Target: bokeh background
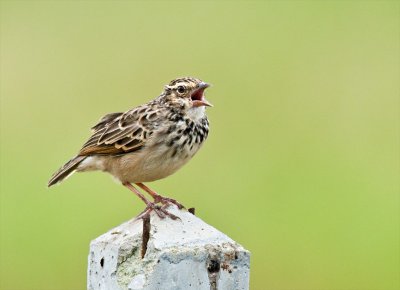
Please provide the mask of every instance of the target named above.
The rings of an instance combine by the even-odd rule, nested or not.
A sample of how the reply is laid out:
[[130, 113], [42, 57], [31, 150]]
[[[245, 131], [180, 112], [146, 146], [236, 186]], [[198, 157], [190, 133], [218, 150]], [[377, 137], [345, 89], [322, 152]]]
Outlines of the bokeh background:
[[89, 241], [143, 210], [142, 202], [104, 173], [77, 174], [59, 186], [47, 190], [46, 183], [52, 173], [77, 152], [89, 134], [89, 128], [105, 113], [125, 110], [148, 101], [159, 94], [166, 83], [178, 76], [195, 76], [213, 84], [206, 94], [215, 107], [208, 110], [212, 131], [204, 147], [188, 165], [171, 177], [151, 184], [158, 191], [196, 208], [199, 216], [240, 243], [251, 251], [251, 289], [298, 290], [400, 290], [399, 215], [399, 59], [400, 7], [398, 1], [218, 1], [214, 2], [154, 1], [1, 1], [1, 228], [0, 289], [85, 289]]

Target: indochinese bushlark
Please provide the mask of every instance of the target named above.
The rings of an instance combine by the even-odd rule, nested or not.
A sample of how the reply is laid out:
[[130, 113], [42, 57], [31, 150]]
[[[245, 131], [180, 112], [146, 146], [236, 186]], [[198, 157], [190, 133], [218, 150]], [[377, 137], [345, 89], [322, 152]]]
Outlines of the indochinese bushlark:
[[[154, 210], [160, 218], [170, 217], [176, 220], [176, 216], [166, 211], [166, 206], [171, 203], [183, 208], [176, 200], [161, 196], [142, 183], [164, 178], [174, 173], [192, 158], [199, 149], [207, 137], [209, 129], [209, 124], [204, 107], [212, 105], [204, 98], [204, 91], [209, 85], [196, 78], [185, 77], [173, 80], [166, 86], [160, 96], [148, 103], [124, 112], [106, 114], [92, 129], [92, 135], [76, 156], [66, 163], [53, 175], [48, 183], [49, 187], [63, 180], [75, 171], [79, 172], [97, 170], [108, 172], [139, 197], [146, 204], [146, 208], [138, 217], [143, 217]], [[155, 202], [151, 202], [131, 183], [133, 183], [152, 196]]]

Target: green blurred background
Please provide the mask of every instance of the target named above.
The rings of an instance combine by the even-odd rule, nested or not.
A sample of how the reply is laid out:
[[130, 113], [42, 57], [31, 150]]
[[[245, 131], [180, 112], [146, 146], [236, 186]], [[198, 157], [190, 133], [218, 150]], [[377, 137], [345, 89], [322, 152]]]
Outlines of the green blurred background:
[[85, 289], [88, 248], [91, 240], [143, 210], [142, 202], [104, 173], [76, 174], [60, 186], [47, 189], [46, 184], [51, 174], [77, 152], [89, 134], [89, 128], [105, 113], [125, 110], [148, 101], [159, 94], [166, 83], [178, 76], [195, 76], [213, 84], [206, 96], [216, 106], [208, 111], [212, 131], [204, 147], [188, 165], [170, 178], [150, 184], [154, 189], [197, 209], [197, 215], [251, 250], [251, 289], [338, 290], [400, 290], [399, 215], [399, 63], [400, 4], [395, 1], [291, 1], [251, 2], [221, 1], [217, 2], [81, 1], [1, 1], [1, 289]]

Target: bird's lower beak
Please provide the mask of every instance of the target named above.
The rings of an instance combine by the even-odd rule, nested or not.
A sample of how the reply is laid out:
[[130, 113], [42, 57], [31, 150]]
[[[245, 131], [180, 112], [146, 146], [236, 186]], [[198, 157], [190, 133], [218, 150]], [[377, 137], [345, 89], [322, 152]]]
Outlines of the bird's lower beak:
[[193, 101], [193, 107], [197, 107], [204, 106], [213, 107], [213, 105], [204, 98], [201, 100], [197, 100]]

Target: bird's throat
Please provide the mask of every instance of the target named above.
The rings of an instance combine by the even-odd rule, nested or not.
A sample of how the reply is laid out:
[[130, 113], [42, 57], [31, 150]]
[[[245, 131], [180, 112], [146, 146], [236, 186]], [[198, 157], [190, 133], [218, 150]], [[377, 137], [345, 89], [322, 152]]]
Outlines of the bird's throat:
[[205, 107], [203, 106], [199, 106], [201, 107], [194, 107], [190, 108], [187, 112], [188, 117], [192, 120], [196, 122], [204, 118], [205, 114]]

